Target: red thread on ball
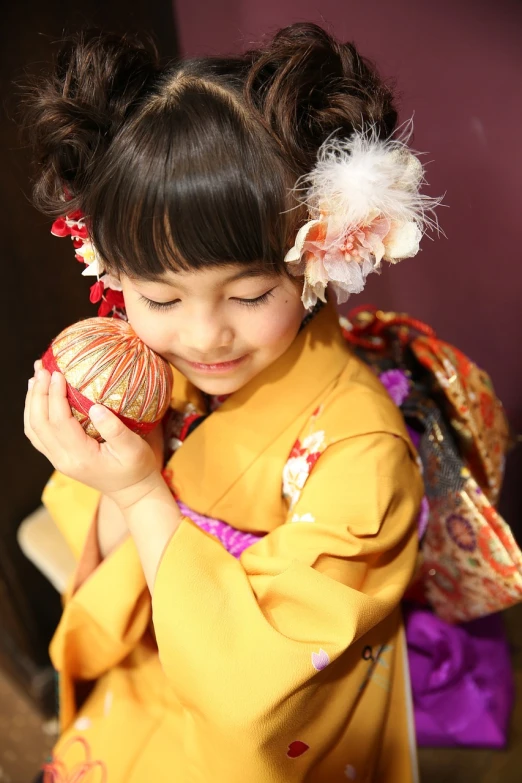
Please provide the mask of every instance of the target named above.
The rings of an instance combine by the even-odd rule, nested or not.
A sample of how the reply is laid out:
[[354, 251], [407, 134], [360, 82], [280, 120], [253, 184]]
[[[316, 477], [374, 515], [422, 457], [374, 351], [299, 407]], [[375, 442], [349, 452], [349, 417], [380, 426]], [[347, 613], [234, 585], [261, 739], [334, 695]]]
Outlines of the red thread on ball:
[[[72, 387], [66, 379], [67, 399], [71, 407], [83, 415], [89, 418], [89, 410], [95, 403], [87, 398], [80, 392]], [[147, 434], [154, 429], [158, 422], [144, 422], [131, 419], [113, 410], [109, 406], [105, 406], [121, 420], [131, 430], [143, 436]], [[42, 357], [42, 366], [52, 374], [55, 371], [62, 373], [52, 352], [52, 346], [50, 346]]]

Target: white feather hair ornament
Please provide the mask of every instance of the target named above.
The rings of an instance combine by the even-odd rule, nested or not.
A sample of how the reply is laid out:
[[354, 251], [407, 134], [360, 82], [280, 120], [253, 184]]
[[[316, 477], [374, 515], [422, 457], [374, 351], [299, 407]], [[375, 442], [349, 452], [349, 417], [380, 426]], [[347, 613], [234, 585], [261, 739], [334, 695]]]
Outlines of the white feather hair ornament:
[[300, 202], [308, 206], [310, 219], [297, 233], [295, 243], [284, 258], [294, 276], [304, 276], [303, 303], [308, 310], [315, 305], [318, 298], [325, 302], [326, 285], [331, 285], [339, 303], [346, 302], [350, 294], [362, 292], [368, 273], [379, 271], [382, 260], [394, 263], [417, 254], [421, 237], [427, 228], [439, 228], [432, 211], [442, 200], [418, 193], [424, 181], [424, 170], [419, 158], [406, 146], [412, 134], [411, 120], [400, 135], [394, 139], [380, 140], [373, 126], [346, 138], [328, 138], [320, 148], [316, 163], [311, 172], [298, 180], [293, 191]]

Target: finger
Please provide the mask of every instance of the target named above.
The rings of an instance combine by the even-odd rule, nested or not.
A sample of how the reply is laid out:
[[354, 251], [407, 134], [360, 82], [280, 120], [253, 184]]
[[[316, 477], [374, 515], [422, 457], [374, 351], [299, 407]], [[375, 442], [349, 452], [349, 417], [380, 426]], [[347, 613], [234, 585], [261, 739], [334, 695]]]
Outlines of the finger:
[[49, 421], [56, 427], [60, 427], [67, 424], [71, 418], [74, 418], [67, 397], [67, 386], [65, 378], [60, 372], [56, 371], [52, 373], [49, 391]]
[[49, 456], [44, 448], [42, 443], [36, 435], [30, 424], [30, 417], [32, 394], [32, 389], [36, 380], [33, 376], [28, 383], [28, 391], [27, 391], [24, 409], [24, 431], [26, 436], [34, 447], [48, 458]]
[[28, 380], [28, 389], [26, 394], [24, 410], [24, 430], [25, 434], [29, 437], [31, 430], [29, 418], [32, 395], [32, 388], [36, 379], [33, 377]]
[[48, 418], [49, 414], [49, 399], [48, 395], [50, 382], [50, 374], [44, 369], [39, 369], [36, 375], [35, 382], [31, 390], [31, 398], [29, 414], [29, 423], [31, 428], [45, 445], [45, 433], [47, 432], [49, 424]]
[[97, 442], [87, 435], [80, 423], [73, 415], [67, 396], [67, 382], [62, 373], [56, 371], [52, 373], [49, 389], [49, 420], [56, 443], [66, 455], [71, 456], [87, 449], [91, 452], [98, 449]]
[[123, 423], [117, 416], [106, 407], [100, 404], [94, 404], [89, 411], [89, 415], [94, 425], [105, 442], [107, 447], [113, 455], [123, 464], [136, 453], [136, 449], [141, 449], [143, 445], [142, 439], [128, 428]]

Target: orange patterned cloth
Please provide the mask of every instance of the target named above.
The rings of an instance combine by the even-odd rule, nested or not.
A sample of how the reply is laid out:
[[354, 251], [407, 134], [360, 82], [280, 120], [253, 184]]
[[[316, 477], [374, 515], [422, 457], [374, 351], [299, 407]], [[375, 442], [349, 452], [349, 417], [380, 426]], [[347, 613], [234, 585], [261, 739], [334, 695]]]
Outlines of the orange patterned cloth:
[[411, 348], [417, 359], [431, 373], [447, 413], [452, 430], [458, 442], [460, 451], [474, 478], [493, 503], [497, 503], [501, 485], [504, 458], [509, 442], [509, 429], [503, 408], [495, 393], [489, 376], [460, 351], [447, 343], [433, 337], [419, 336], [413, 340]]
[[449, 622], [471, 620], [506, 608], [522, 600], [522, 554], [508, 525], [497, 512], [495, 506], [500, 492], [505, 454], [510, 444], [510, 431], [502, 405], [496, 396], [489, 376], [460, 351], [437, 337], [432, 328], [403, 314], [386, 313], [369, 308], [359, 308], [351, 313], [349, 319], [341, 319], [345, 338], [355, 346], [359, 354], [378, 374], [393, 367], [403, 370], [409, 379], [411, 390], [401, 409], [408, 425], [419, 434], [419, 452], [423, 467], [429, 517], [421, 548], [422, 558], [414, 594], [421, 593], [441, 618]]

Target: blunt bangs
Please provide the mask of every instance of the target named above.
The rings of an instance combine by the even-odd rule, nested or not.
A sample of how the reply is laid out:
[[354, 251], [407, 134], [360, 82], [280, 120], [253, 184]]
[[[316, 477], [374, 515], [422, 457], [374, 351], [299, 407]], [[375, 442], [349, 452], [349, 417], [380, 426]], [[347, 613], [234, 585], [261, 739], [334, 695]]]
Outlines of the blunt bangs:
[[174, 89], [153, 97], [114, 140], [108, 152], [106, 162], [96, 184], [90, 190], [86, 209], [91, 218], [94, 243], [110, 270], [143, 278], [154, 278], [168, 271], [185, 271], [234, 263], [260, 265], [273, 272], [282, 272], [291, 228], [297, 217], [290, 195], [293, 180], [273, 140], [257, 119], [248, 116], [233, 94], [218, 86], [191, 77], [182, 79]]

